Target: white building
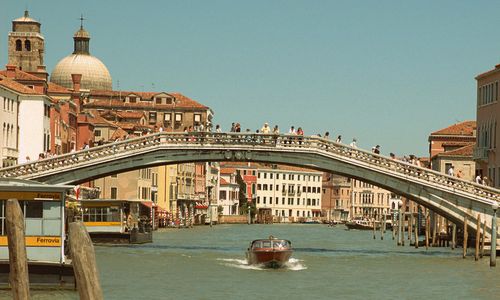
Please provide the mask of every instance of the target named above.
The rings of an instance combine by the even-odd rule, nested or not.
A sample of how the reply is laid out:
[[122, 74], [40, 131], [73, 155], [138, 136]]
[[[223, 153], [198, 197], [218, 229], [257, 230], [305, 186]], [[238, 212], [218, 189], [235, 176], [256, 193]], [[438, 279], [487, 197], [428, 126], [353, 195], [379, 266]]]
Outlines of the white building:
[[19, 162], [21, 163], [25, 162], [29, 159], [34, 160], [38, 159], [39, 154], [47, 152], [50, 148], [50, 110], [51, 102], [48, 96], [41, 94], [32, 94], [21, 97], [19, 108]]
[[307, 219], [320, 218], [321, 214], [321, 202], [322, 172], [313, 171], [301, 168], [286, 166], [274, 166], [271, 168], [259, 168], [257, 175], [257, 189], [256, 206], [258, 211], [271, 210], [271, 214], [275, 220], [283, 222], [296, 222]]
[[16, 82], [4, 76], [0, 76], [0, 99], [1, 111], [0, 111], [2, 131], [0, 137], [2, 150], [0, 154], [0, 158], [3, 167], [25, 162], [29, 159], [38, 159], [38, 155], [47, 151], [50, 147], [50, 113], [51, 101], [49, 97], [43, 94], [38, 93], [32, 88]]
[[237, 182], [237, 173], [235, 168], [221, 168], [220, 173], [219, 193], [218, 206], [222, 208], [222, 215], [239, 215], [239, 192], [240, 188]]
[[0, 77], [0, 120], [2, 128], [0, 138], [0, 167], [6, 167], [16, 165], [19, 157], [18, 140], [18, 114], [20, 93], [16, 90], [15, 82]]

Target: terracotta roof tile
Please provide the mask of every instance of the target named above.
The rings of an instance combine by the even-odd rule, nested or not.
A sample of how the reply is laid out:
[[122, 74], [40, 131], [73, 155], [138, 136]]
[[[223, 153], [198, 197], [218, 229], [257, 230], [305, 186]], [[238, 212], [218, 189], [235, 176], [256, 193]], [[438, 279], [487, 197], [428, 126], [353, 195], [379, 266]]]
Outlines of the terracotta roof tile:
[[71, 94], [71, 91], [66, 88], [54, 83], [50, 82], [48, 84], [48, 92], [51, 93], [60, 93]]
[[37, 95], [42, 95], [34, 90], [34, 89], [28, 87], [22, 84], [8, 78], [2, 75], [0, 75], [0, 85], [1, 85], [14, 91], [22, 94]]
[[220, 178], [220, 185], [228, 185], [229, 184], [224, 178]]
[[122, 128], [118, 128], [112, 135], [110, 139], [112, 140], [116, 140], [118, 138], [122, 138], [128, 135], [128, 133], [124, 130]]
[[221, 174], [232, 174], [236, 173], [236, 168], [226, 168], [222, 167], [220, 171]]
[[45, 80], [36, 76], [23, 71], [16, 68], [14, 72], [14, 77], [12, 77], [8, 76], [8, 71], [6, 70], [0, 70], [0, 75], [7, 76], [5, 77], [11, 78], [17, 80], [36, 81], [45, 81]]
[[473, 148], [474, 150], [475, 143], [472, 143], [468, 145], [454, 150], [443, 152], [436, 155], [440, 156], [459, 156], [472, 157], [473, 153]]
[[463, 121], [465, 122], [458, 123], [431, 133], [431, 136], [436, 135], [447, 135], [468, 136], [474, 136], [476, 127], [476, 121]]
[[[100, 90], [92, 90], [89, 97], [90, 101], [84, 105], [89, 108], [98, 106], [103, 107], [126, 107], [135, 108], [152, 107], [165, 109], [172, 108], [193, 108], [208, 109], [208, 107], [194, 100], [179, 93], [153, 92], [144, 92], [122, 91]], [[175, 99], [175, 103], [169, 104], [157, 104], [153, 99], [154, 95], [167, 94], [173, 96]], [[126, 103], [123, 101], [125, 97], [132, 94], [138, 96], [142, 99], [151, 100], [151, 101], [138, 101], [135, 103]]]

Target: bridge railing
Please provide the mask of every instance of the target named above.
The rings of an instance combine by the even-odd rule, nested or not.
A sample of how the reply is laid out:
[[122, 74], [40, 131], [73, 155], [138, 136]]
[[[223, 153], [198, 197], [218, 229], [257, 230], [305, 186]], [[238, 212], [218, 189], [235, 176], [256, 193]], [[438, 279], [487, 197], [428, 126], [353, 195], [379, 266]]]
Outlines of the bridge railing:
[[404, 178], [418, 180], [431, 184], [435, 184], [476, 196], [487, 201], [500, 201], [499, 191], [490, 187], [478, 184], [404, 162], [380, 155], [364, 150], [337, 143], [323, 138], [283, 134], [281, 135], [246, 133], [220, 133], [204, 132], [182, 133], [169, 133], [163, 132], [121, 141], [114, 142], [84, 150], [26, 163], [11, 167], [0, 169], [0, 177], [25, 177], [67, 168], [127, 154], [161, 146], [193, 147], [226, 146], [236, 147], [241, 146], [279, 149], [284, 150], [291, 148], [302, 151], [319, 150], [338, 159], [348, 159], [355, 163], [361, 163], [370, 168], [392, 173], [396, 176], [403, 176]]

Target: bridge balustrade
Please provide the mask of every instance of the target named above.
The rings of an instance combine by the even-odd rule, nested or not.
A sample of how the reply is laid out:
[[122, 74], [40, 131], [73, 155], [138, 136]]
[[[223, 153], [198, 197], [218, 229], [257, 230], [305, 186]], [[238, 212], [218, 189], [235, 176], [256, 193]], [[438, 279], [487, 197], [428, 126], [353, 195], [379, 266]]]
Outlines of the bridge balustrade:
[[223, 149], [228, 146], [235, 147], [241, 146], [245, 149], [251, 148], [272, 151], [284, 151], [288, 150], [320, 153], [339, 160], [350, 160], [352, 164], [362, 165], [373, 170], [392, 174], [397, 177], [402, 177], [423, 183], [450, 189], [480, 198], [490, 203], [500, 200], [498, 190], [454, 177], [367, 151], [318, 137], [310, 137], [284, 134], [280, 135], [247, 133], [216, 133], [208, 132], [174, 133], [164, 132], [121, 141], [113, 142], [100, 146], [30, 162], [11, 167], [0, 169], [0, 177], [35, 177], [49, 171], [63, 170], [114, 158], [121, 157], [160, 147], [185, 147], [192, 148], [217, 147]]

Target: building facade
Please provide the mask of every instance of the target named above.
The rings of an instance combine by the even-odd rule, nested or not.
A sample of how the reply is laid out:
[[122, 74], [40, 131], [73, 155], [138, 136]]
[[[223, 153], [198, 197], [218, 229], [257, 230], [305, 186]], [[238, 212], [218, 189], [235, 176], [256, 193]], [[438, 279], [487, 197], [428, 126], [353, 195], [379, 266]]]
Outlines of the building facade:
[[269, 210], [274, 219], [280, 222], [298, 222], [305, 221], [309, 219], [320, 219], [321, 215], [321, 201], [322, 173], [306, 169], [288, 166], [271, 165], [273, 166], [259, 166], [257, 173], [256, 207], [258, 211], [263, 210]]
[[500, 106], [498, 102], [499, 98], [500, 64], [493, 69], [476, 76], [477, 86], [476, 116], [477, 124], [477, 139], [473, 155], [476, 165], [477, 172], [484, 177], [488, 177], [490, 186], [500, 187], [500, 155], [496, 155], [497, 146], [497, 142], [500, 138], [499, 134], [497, 130], [497, 125], [500, 121]]
[[350, 212], [351, 218], [360, 218], [379, 219], [385, 214], [390, 214], [391, 198], [394, 198], [391, 192], [370, 184], [355, 179], [351, 180], [352, 188]]
[[349, 218], [351, 193], [352, 191], [351, 180], [348, 178], [328, 173], [323, 173], [322, 182], [322, 215], [325, 221], [347, 221]]

